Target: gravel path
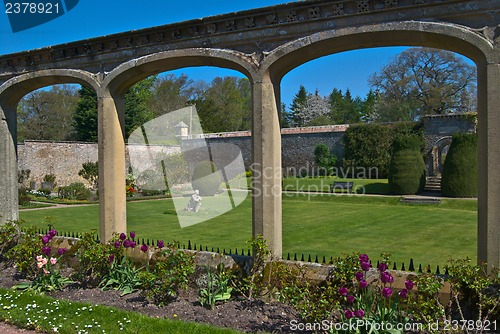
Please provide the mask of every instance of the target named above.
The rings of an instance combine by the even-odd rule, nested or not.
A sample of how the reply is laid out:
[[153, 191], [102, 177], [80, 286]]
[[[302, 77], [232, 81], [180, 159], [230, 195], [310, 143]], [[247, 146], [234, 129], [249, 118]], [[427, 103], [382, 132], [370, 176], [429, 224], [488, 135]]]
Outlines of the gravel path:
[[5, 334], [22, 334], [20, 333], [29, 334], [36, 334], [45, 333], [43, 332], [34, 331], [30, 330], [22, 329], [19, 328], [3, 322], [0, 322], [0, 333]]

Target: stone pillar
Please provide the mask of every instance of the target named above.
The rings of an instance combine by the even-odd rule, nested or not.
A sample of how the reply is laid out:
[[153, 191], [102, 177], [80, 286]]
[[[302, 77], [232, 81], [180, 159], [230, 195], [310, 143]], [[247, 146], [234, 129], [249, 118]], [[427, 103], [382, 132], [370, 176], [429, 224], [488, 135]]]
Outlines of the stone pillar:
[[486, 261], [489, 267], [493, 266], [499, 269], [500, 265], [500, 155], [500, 64], [489, 64], [487, 65], [478, 65], [478, 172], [478, 254], [477, 259], [479, 263]]
[[3, 102], [0, 106], [0, 224], [10, 221], [18, 220], [18, 194], [17, 161], [17, 120], [16, 105], [10, 105]]
[[261, 234], [267, 240], [273, 259], [281, 259], [282, 255], [282, 197], [281, 174], [281, 139], [275, 85], [271, 81], [269, 77], [265, 76], [262, 81], [253, 83], [253, 125], [252, 129], [253, 173], [252, 207], [253, 235]]
[[111, 239], [114, 233], [126, 232], [126, 202], [125, 179], [126, 175], [125, 166], [124, 116], [124, 102], [123, 97], [117, 98], [108, 93], [104, 94], [98, 94], [98, 148], [99, 180], [100, 228], [100, 240], [104, 243]]

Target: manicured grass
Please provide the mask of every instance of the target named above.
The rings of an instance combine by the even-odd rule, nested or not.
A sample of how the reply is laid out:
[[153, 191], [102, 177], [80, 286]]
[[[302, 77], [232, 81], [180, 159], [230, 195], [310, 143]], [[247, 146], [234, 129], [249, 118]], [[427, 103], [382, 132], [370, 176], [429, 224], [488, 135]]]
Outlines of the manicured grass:
[[[477, 213], [477, 201], [473, 200], [443, 199], [441, 205], [407, 205], [399, 203], [399, 197], [338, 195], [316, 194], [303, 195], [284, 193], [283, 198], [283, 255], [298, 253], [299, 259], [302, 253], [311, 255], [313, 260], [317, 254], [320, 259], [352, 252], [365, 252], [375, 259], [383, 252], [392, 254], [392, 259], [400, 265], [401, 260], [408, 264], [409, 259], [413, 258], [416, 264], [444, 265], [448, 259], [468, 256], [475, 260], [476, 255]], [[128, 230], [137, 232], [139, 238], [162, 239], [166, 241], [175, 240], [185, 244], [189, 240], [199, 245], [229, 250], [247, 248], [246, 242], [252, 235], [251, 210], [251, 199], [247, 198], [240, 206], [220, 216], [202, 223], [180, 229], [171, 199], [127, 203]], [[43, 222], [50, 221], [59, 231], [82, 232], [98, 229], [98, 205], [81, 207], [27, 211], [22, 211], [19, 217], [29, 223], [46, 227]], [[204, 208], [209, 207], [209, 203], [204, 201]]]
[[283, 179], [283, 190], [288, 191], [330, 192], [330, 185], [337, 181], [345, 182], [346, 181], [353, 182], [353, 191], [357, 193], [370, 194], [389, 194], [388, 179], [349, 179], [334, 177], [318, 177], [310, 178], [308, 177], [304, 178], [290, 177]]
[[20, 327], [41, 330], [52, 333], [161, 333], [184, 334], [235, 334], [239, 332], [233, 330], [216, 328], [211, 326], [195, 323], [189, 323], [178, 320], [163, 319], [150, 317], [134, 312], [129, 312], [109, 307], [85, 303], [71, 302], [26, 292], [22, 293], [11, 290], [0, 289], [0, 320], [14, 324]]

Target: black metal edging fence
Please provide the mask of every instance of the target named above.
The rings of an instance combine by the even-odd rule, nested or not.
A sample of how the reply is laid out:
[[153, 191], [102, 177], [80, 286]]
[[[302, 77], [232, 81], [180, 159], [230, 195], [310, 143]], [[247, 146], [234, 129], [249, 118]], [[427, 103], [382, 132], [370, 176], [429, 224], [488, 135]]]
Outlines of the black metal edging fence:
[[[200, 244], [193, 244], [189, 239], [187, 245], [178, 243], [178, 248], [183, 249], [197, 251], [204, 251], [217, 253], [227, 255], [251, 256], [251, 250], [240, 248], [239, 251], [236, 247], [234, 253], [231, 248], [227, 252], [225, 248], [215, 247], [203, 246]], [[405, 263], [401, 263], [401, 267], [398, 267], [397, 263], [394, 261], [392, 270], [397, 270], [422, 273], [426, 273], [438, 275], [441, 275], [440, 266], [436, 265], [436, 270], [433, 272], [430, 265], [422, 266], [422, 264], [418, 264], [418, 270], [415, 270], [414, 260], [411, 257], [407, 269]], [[325, 265], [333, 263], [333, 257], [330, 257], [328, 262], [326, 256], [322, 256], [321, 263], [317, 254], [314, 259], [314, 262], [311, 255], [300, 254], [294, 253], [293, 258], [288, 252], [286, 258], [283, 256], [283, 260], [293, 261], [297, 261], [322, 264]], [[69, 238], [82, 238], [83, 233], [76, 232], [57, 232], [57, 236]], [[156, 246], [158, 241], [158, 240], [146, 238], [137, 238], [136, 242], [139, 244], [145, 244], [148, 246]], [[49, 230], [38, 229], [36, 233], [44, 235], [47, 234]], [[96, 235], [95, 242], [100, 242], [98, 235]], [[448, 269], [446, 266], [444, 275], [448, 275]], [[377, 268], [379, 264], [379, 261], [377, 261]]]

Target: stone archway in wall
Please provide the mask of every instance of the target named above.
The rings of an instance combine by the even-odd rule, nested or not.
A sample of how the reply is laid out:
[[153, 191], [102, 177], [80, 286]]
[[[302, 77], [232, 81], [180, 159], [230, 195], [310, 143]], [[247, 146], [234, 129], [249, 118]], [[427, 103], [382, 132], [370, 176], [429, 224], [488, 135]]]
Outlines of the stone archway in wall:
[[99, 112], [98, 126], [99, 175], [100, 189], [104, 189], [100, 194], [100, 240], [109, 240], [114, 233], [122, 232], [127, 230], [126, 213], [125, 180], [126, 176], [125, 163], [125, 144], [124, 117], [125, 113], [124, 96], [128, 89], [141, 80], [155, 74], [163, 72], [187, 67], [210, 66], [236, 70], [246, 75], [252, 84], [255, 80], [253, 78], [254, 68], [246, 61], [246, 57], [242, 54], [234, 51], [207, 49], [186, 49], [162, 52], [140, 58], [124, 63], [108, 74], [102, 83], [98, 108]]
[[[489, 181], [500, 177], [491, 163], [498, 158], [498, 149], [493, 147], [492, 136], [500, 122], [498, 118], [499, 111], [498, 97], [493, 97], [492, 92], [500, 93], [500, 76], [499, 57], [490, 42], [467, 29], [461, 27], [438, 23], [424, 22], [400, 22], [388, 24], [380, 24], [327, 31], [310, 36], [279, 47], [264, 60], [262, 68], [270, 77], [273, 85], [278, 86], [284, 75], [296, 67], [308, 61], [327, 55], [345, 51], [371, 47], [394, 46], [422, 46], [443, 49], [459, 53], [475, 61], [478, 73], [478, 109], [479, 162], [478, 230], [478, 263], [486, 261], [491, 265], [498, 265], [500, 261], [500, 210], [494, 199], [500, 195], [500, 187]], [[279, 87], [275, 87], [274, 91], [279, 91]]]
[[444, 161], [447, 150], [451, 144], [452, 140], [452, 136], [446, 136], [436, 141], [433, 145], [430, 153], [432, 162], [432, 167], [431, 176], [440, 177], [442, 173]]
[[56, 84], [79, 84], [84, 85], [98, 91], [100, 83], [97, 77], [91, 73], [81, 70], [71, 70], [43, 70], [27, 74], [21, 75], [7, 81], [0, 86], [0, 195], [0, 203], [6, 203], [2, 209], [3, 215], [0, 215], [0, 223], [4, 223], [7, 220], [14, 220], [18, 219], [18, 190], [17, 177], [12, 177], [11, 171], [15, 171], [15, 176], [17, 176], [17, 106], [20, 100], [27, 94], [37, 89]]

